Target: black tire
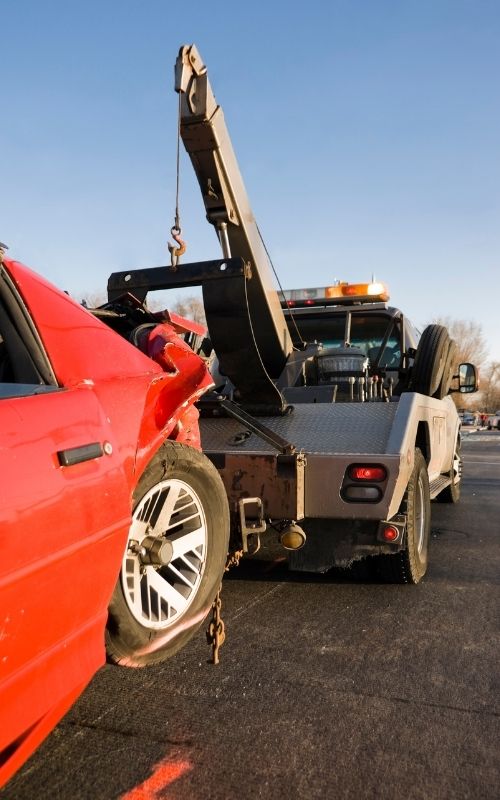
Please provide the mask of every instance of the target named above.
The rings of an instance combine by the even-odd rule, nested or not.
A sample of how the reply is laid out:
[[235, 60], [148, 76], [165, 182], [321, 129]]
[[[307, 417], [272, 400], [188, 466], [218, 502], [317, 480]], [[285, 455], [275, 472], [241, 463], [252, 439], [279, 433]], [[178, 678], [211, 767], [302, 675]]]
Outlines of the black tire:
[[426, 463], [419, 449], [415, 449], [415, 456], [414, 467], [399, 511], [407, 517], [405, 549], [400, 552], [388, 555], [377, 556], [377, 570], [380, 577], [388, 583], [411, 584], [418, 584], [425, 574], [428, 564], [428, 551], [430, 535], [430, 500], [428, 476]]
[[451, 468], [450, 466], [449, 476], [451, 480], [451, 484], [446, 487], [436, 498], [437, 501], [441, 503], [456, 503], [460, 500], [461, 488], [462, 463], [460, 451], [460, 438], [458, 437], [456, 443]]
[[412, 391], [432, 397], [439, 391], [449, 350], [449, 338], [447, 330], [444, 326], [433, 324], [425, 327], [418, 345], [412, 371], [409, 388]]
[[455, 340], [450, 340], [443, 370], [442, 377], [437, 390], [433, 395], [438, 399], [442, 399], [448, 395], [457, 364], [458, 349]]
[[139, 667], [164, 661], [181, 649], [201, 626], [211, 607], [224, 572], [229, 542], [229, 513], [226, 493], [218, 472], [206, 456], [193, 448], [174, 442], [167, 442], [160, 449], [143, 474], [134, 493], [133, 521], [120, 575], [111, 600], [105, 637], [108, 658], [115, 663], [133, 667]]

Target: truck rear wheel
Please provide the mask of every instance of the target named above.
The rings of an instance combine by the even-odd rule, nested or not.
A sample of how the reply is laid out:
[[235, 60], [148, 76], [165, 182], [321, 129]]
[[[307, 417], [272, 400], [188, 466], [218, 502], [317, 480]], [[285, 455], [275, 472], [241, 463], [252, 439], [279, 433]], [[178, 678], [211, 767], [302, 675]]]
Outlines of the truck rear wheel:
[[[443, 376], [450, 347], [450, 340], [446, 327], [434, 324], [425, 327], [419, 342], [412, 371], [409, 390], [433, 397], [442, 391]], [[449, 383], [446, 389], [446, 394], [449, 388]]]
[[428, 552], [430, 533], [430, 498], [428, 476], [426, 462], [419, 449], [415, 449], [414, 468], [400, 508], [400, 513], [405, 514], [407, 519], [406, 532], [406, 542], [404, 550], [394, 554], [379, 556], [377, 560], [377, 569], [381, 578], [389, 583], [416, 584], [423, 578], [426, 572], [428, 563]]
[[139, 667], [164, 661], [183, 647], [200, 627], [210, 609], [223, 575], [228, 550], [229, 528], [229, 514], [226, 494], [218, 472], [209, 460], [194, 448], [175, 442], [166, 442], [144, 472], [134, 494], [134, 508], [127, 546], [123, 559], [121, 572], [110, 603], [106, 633], [106, 649], [110, 660], [126, 666]]

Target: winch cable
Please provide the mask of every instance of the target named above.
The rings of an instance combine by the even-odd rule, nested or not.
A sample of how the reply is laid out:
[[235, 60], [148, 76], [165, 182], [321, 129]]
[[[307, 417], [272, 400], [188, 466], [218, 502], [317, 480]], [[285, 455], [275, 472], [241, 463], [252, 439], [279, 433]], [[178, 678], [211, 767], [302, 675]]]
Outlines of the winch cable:
[[179, 92], [177, 124], [176, 166], [176, 190], [175, 213], [174, 224], [171, 229], [171, 234], [178, 247], [168, 242], [168, 248], [171, 255], [171, 267], [173, 270], [177, 269], [178, 260], [181, 255], [184, 254], [187, 248], [186, 242], [179, 237], [182, 231], [180, 224], [179, 198], [180, 186], [180, 150], [181, 128], [181, 101], [182, 93]]
[[257, 343], [252, 321], [250, 308], [247, 291], [247, 279], [245, 276], [244, 282], [245, 300], [250, 329], [255, 350], [259, 359], [263, 372], [270, 384], [276, 390], [276, 395], [280, 402], [280, 407], [283, 402], [283, 398], [275, 383], [269, 374], [265, 366]]
[[[287, 303], [286, 297], [283, 289], [277, 272], [275, 268], [271, 257], [265, 242], [263, 238], [259, 227], [257, 223], [256, 224], [258, 233], [270, 263], [273, 272], [277, 281], [282, 298], [284, 303], [288, 304]], [[299, 340], [302, 344], [306, 344], [297, 325], [292, 309], [287, 305], [287, 308], [289, 308], [289, 314], [292, 321]], [[294, 347], [295, 351], [300, 348]]]

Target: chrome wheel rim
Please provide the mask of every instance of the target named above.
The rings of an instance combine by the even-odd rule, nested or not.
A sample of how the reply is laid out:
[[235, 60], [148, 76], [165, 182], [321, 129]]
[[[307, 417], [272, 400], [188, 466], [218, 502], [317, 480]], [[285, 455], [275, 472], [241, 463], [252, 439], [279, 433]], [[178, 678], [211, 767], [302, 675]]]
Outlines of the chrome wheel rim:
[[158, 483], [147, 492], [134, 510], [127, 549], [122, 562], [121, 578], [124, 595], [130, 612], [139, 623], [151, 629], [162, 630], [176, 622], [187, 610], [195, 598], [205, 570], [207, 553], [207, 524], [202, 504], [197, 494], [190, 485], [179, 479], [169, 479]]

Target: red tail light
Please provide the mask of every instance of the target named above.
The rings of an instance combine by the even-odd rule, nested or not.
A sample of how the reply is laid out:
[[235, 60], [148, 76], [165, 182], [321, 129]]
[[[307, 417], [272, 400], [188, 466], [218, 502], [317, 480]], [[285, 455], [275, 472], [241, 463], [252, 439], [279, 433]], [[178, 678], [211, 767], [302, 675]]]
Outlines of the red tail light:
[[373, 482], [380, 482], [385, 480], [387, 475], [385, 467], [377, 465], [351, 465], [348, 470], [348, 475], [351, 480]]
[[396, 526], [388, 525], [384, 527], [382, 533], [383, 539], [389, 542], [395, 541], [400, 537], [400, 532]]

